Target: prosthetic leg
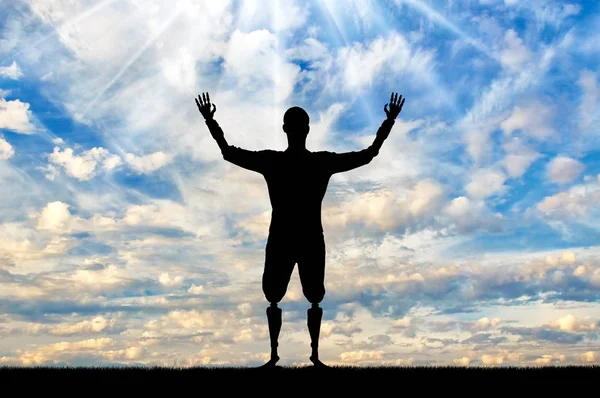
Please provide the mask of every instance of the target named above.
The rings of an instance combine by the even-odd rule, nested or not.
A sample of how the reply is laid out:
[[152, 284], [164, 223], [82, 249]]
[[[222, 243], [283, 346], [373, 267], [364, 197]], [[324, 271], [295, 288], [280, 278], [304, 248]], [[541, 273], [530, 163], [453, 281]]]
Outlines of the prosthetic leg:
[[318, 345], [320, 330], [321, 323], [323, 311], [317, 303], [313, 303], [311, 308], [307, 310], [307, 323], [311, 339], [311, 343], [312, 353], [310, 359], [313, 363], [315, 367], [324, 368], [328, 368], [328, 366], [324, 364], [319, 360], [318, 353]]
[[261, 367], [266, 368], [275, 367], [276, 364], [280, 359], [277, 352], [278, 343], [278, 339], [281, 328], [282, 322], [282, 310], [278, 308], [276, 303], [271, 303], [270, 307], [267, 308], [266, 312], [267, 314], [271, 348], [271, 359], [265, 364]]

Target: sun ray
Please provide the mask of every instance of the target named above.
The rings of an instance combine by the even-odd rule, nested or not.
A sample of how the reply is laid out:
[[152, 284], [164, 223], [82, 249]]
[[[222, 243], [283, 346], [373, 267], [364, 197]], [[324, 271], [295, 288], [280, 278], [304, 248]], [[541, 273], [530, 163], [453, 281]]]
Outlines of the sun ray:
[[79, 117], [83, 118], [87, 113], [106, 92], [116, 83], [120, 80], [120, 79], [127, 71], [143, 54], [164, 32], [169, 27], [170, 27], [180, 13], [180, 9], [178, 7], [173, 13], [159, 28], [144, 44], [121, 68], [109, 83], [105, 85], [95, 98], [91, 101], [81, 113]]
[[440, 25], [466, 41], [468, 43], [492, 59], [496, 59], [496, 57], [491, 53], [487, 47], [464, 32], [457, 26], [432, 7], [420, 0], [402, 0], [401, 4], [405, 4], [427, 17], [430, 20], [436, 22]]
[[[330, 0], [323, 0], [321, 9], [329, 15], [329, 19], [333, 22], [332, 26], [336, 31], [339, 35], [332, 35], [335, 37], [341, 37], [343, 42], [342, 44], [338, 39], [335, 39], [336, 43], [336, 47], [340, 47], [340, 43], [347, 47], [350, 43], [350, 41], [344, 33], [339, 27], [338, 22], [335, 17], [334, 13], [327, 4]], [[374, 116], [372, 112], [370, 107], [366, 104], [365, 96], [361, 96], [360, 99], [362, 107], [369, 120], [369, 124], [372, 125], [375, 121]], [[323, 95], [331, 89], [333, 82], [328, 81], [324, 89], [319, 96], [316, 102], [318, 102], [323, 96]]]
[[[104, 0], [78, 14], [74, 17], [62, 23], [59, 27], [53, 28], [53, 30], [30, 45], [19, 49], [13, 54], [11, 54], [11, 59], [31, 49], [36, 47], [65, 29], [75, 26], [75, 25], [84, 21], [98, 12], [107, 6], [118, 1], [124, 1], [122, 0]], [[8, 59], [8, 58], [0, 62], [0, 65]]]

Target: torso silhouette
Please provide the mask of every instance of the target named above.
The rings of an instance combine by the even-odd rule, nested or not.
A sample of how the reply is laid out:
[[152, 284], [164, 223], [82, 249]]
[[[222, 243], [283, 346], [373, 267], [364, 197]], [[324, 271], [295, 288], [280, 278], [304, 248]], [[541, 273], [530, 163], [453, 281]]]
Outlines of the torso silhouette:
[[369, 163], [377, 153], [373, 150], [368, 148], [357, 152], [335, 153], [326, 151], [312, 152], [308, 150], [298, 151], [276, 151], [272, 150], [250, 151], [233, 146], [229, 146], [223, 153], [224, 159], [241, 167], [261, 173], [266, 180], [272, 209], [272, 214], [269, 232], [294, 236], [323, 232], [321, 217], [321, 205], [330, 179], [333, 174], [349, 170]]

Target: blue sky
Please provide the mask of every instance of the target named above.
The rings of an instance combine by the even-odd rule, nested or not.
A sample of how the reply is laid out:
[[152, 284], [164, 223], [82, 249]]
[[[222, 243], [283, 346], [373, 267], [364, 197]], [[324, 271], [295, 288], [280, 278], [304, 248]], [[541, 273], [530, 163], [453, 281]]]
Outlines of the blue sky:
[[[0, 363], [23, 365], [77, 364], [256, 365], [268, 359], [269, 339], [260, 281], [270, 218], [268, 194], [263, 176], [225, 162], [191, 99], [206, 90], [218, 107], [215, 115], [231, 144], [252, 150], [287, 148], [281, 125], [284, 111], [294, 105], [305, 107], [312, 119], [307, 149], [342, 152], [363, 149], [373, 141], [392, 91], [405, 95], [406, 103], [379, 155], [368, 165], [331, 178], [322, 213], [327, 249], [325, 312], [321, 336], [321, 359], [329, 364], [501, 366], [598, 363], [600, 252], [599, 38], [600, 6], [594, 1], [471, 0], [462, 2], [418, 0], [220, 1], [3, 1], [0, 16], [0, 309]], [[306, 364], [310, 349], [305, 317], [307, 307], [296, 272], [281, 306], [285, 314], [280, 340], [281, 364]]]

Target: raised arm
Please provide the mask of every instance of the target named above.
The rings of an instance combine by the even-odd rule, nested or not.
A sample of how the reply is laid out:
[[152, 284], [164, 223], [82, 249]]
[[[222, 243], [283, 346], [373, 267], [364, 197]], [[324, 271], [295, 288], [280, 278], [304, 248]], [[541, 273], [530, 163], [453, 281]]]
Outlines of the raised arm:
[[390, 100], [390, 110], [387, 109], [388, 104], [385, 104], [384, 109], [387, 117], [378, 128], [374, 142], [367, 148], [360, 151], [341, 153], [331, 153], [330, 164], [332, 174], [351, 170], [369, 163], [374, 157], [378, 155], [380, 149], [383, 143], [388, 136], [394, 123], [404, 104], [404, 99], [396, 93], [392, 93]]
[[250, 151], [234, 146], [228, 144], [224, 136], [224, 132], [214, 118], [214, 114], [216, 111], [216, 105], [213, 103], [211, 108], [210, 98], [208, 93], [203, 93], [201, 97], [199, 94], [195, 101], [201, 114], [204, 116], [206, 125], [207, 125], [212, 136], [218, 144], [224, 159], [243, 168], [261, 173], [263, 173], [268, 166], [268, 151]]

